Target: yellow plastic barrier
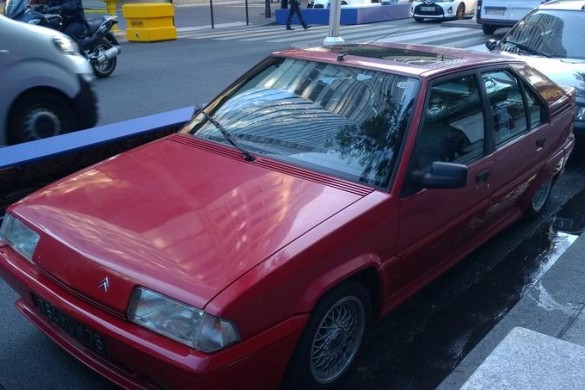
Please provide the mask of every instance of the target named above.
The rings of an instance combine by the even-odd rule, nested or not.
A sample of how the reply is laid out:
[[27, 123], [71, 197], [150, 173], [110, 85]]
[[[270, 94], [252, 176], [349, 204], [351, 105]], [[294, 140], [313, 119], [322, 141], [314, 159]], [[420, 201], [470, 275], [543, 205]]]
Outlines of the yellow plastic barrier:
[[157, 41], [172, 40], [177, 38], [177, 32], [174, 23], [174, 8], [172, 4], [168, 3], [145, 3], [141, 4], [123, 4], [122, 11], [127, 24], [126, 33], [126, 37], [128, 41], [152, 42]]

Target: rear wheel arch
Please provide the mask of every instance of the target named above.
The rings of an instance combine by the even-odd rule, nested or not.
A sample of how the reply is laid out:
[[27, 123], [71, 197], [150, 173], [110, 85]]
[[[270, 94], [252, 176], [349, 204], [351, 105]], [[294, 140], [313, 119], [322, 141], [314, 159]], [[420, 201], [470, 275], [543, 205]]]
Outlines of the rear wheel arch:
[[32, 96], [38, 94], [51, 94], [59, 97], [68, 102], [69, 106], [73, 111], [75, 115], [75, 120], [78, 121], [79, 119], [78, 114], [75, 110], [70, 97], [65, 93], [57, 88], [55, 88], [48, 86], [40, 86], [23, 90], [19, 95], [11, 104], [8, 112], [10, 113], [7, 117], [9, 121], [14, 108], [24, 100], [28, 99]]
[[524, 219], [529, 220], [534, 220], [541, 215], [547, 204], [549, 200], [552, 190], [552, 188], [557, 180], [559, 176], [558, 174], [548, 179], [540, 184], [534, 192], [528, 201], [528, 205], [524, 214]]

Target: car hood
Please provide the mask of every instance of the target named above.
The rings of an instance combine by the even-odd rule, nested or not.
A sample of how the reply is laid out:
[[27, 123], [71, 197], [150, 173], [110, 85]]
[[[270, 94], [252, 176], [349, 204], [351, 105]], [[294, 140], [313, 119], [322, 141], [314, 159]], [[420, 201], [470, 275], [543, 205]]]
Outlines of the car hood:
[[579, 60], [564, 59], [525, 55], [519, 55], [507, 52], [501, 51], [500, 54], [521, 59], [544, 74], [552, 80], [561, 86], [575, 87], [578, 96], [585, 97], [585, 61]]
[[309, 230], [365, 195], [362, 186], [362, 193], [321, 183], [318, 175], [303, 176], [303, 172], [272, 163], [263, 165], [261, 159], [251, 163], [244, 162], [239, 152], [216, 146], [183, 135], [175, 135], [120, 155], [58, 182], [24, 199], [11, 211], [44, 231], [33, 258], [45, 274], [75, 292], [119, 312], [125, 312], [133, 287], [141, 285], [201, 308], [226, 287], [268, 257]]

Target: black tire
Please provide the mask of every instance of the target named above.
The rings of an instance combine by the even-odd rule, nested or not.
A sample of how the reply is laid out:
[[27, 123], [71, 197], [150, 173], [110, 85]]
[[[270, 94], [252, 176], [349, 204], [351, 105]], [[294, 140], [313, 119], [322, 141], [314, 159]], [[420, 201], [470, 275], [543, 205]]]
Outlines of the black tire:
[[14, 144], [36, 140], [70, 132], [78, 129], [78, 122], [77, 117], [69, 101], [60, 94], [47, 91], [37, 91], [21, 96], [12, 107], [9, 119], [8, 134], [8, 144]]
[[289, 365], [283, 387], [291, 389], [325, 389], [338, 386], [355, 361], [364, 339], [371, 325], [372, 317], [371, 297], [362, 284], [355, 282], [350, 282], [339, 286], [328, 293], [317, 304], [305, 329]]
[[[98, 78], [102, 78], [109, 77], [114, 71], [116, 67], [117, 63], [117, 57], [113, 57], [100, 64], [93, 60], [91, 60], [91, 64], [94, 72], [94, 75]], [[104, 37], [97, 44], [95, 48], [89, 56], [96, 57], [113, 46], [113, 45], [108, 39]]]
[[488, 25], [483, 24], [482, 26], [482, 30], [485, 35], [491, 35], [495, 32], [496, 28], [494, 26]]
[[463, 20], [465, 17], [465, 6], [462, 2], [458, 7], [456, 11], [456, 15], [455, 16], [456, 20]]
[[533, 220], [541, 214], [545, 207], [550, 197], [552, 187], [554, 183], [554, 178], [551, 178], [540, 186], [535, 192], [532, 197], [527, 210], [525, 214], [525, 218], [529, 220]]
[[423, 22], [424, 18], [416, 17], [414, 17], [414, 20], [419, 23]]

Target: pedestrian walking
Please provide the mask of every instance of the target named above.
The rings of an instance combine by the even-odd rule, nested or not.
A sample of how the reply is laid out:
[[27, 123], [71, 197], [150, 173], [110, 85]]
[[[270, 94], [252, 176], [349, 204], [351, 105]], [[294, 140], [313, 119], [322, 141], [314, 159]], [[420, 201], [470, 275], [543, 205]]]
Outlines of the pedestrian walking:
[[302, 26], [305, 30], [309, 28], [309, 27], [305, 22], [302, 15], [300, 7], [300, 0], [291, 0], [289, 1], [290, 5], [289, 13], [286, 26], [287, 31], [288, 30], [295, 30], [291, 27], [291, 23], [294, 16], [296, 14]]

